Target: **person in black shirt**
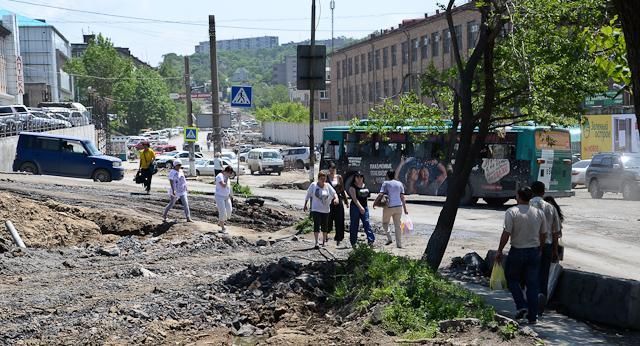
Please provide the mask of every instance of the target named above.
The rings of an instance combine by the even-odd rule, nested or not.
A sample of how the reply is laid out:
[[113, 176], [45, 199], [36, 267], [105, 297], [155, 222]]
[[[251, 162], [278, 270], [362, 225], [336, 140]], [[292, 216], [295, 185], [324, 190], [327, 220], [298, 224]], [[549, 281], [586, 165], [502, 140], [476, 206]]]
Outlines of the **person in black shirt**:
[[343, 203], [344, 205], [348, 205], [347, 197], [345, 191], [344, 182], [342, 176], [337, 173], [337, 169], [335, 163], [331, 162], [329, 166], [329, 173], [327, 177], [327, 181], [335, 190], [339, 200], [339, 204], [331, 204], [331, 208], [329, 216], [329, 233], [333, 230], [334, 224], [336, 232], [334, 239], [339, 247], [342, 240], [344, 240], [345, 224], [345, 215]]
[[350, 205], [350, 225], [349, 229], [351, 246], [355, 248], [358, 236], [359, 223], [361, 220], [367, 237], [368, 244], [372, 246], [375, 240], [375, 236], [370, 227], [368, 203], [370, 192], [365, 185], [364, 179], [364, 175], [360, 173], [356, 173], [349, 189], [349, 195], [352, 199]]

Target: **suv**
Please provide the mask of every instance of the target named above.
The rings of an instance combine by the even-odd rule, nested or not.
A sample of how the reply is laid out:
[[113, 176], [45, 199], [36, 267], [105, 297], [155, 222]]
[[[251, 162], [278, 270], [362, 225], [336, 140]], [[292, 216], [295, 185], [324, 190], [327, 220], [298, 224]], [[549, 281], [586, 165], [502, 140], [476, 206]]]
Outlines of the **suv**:
[[586, 172], [585, 181], [592, 198], [597, 199], [601, 198], [605, 192], [622, 193], [625, 199], [638, 199], [640, 195], [640, 154], [616, 153], [610, 152], [608, 153], [599, 153], [594, 155]]
[[269, 174], [274, 172], [280, 175], [284, 169], [284, 163], [278, 150], [272, 149], [259, 148], [250, 150], [247, 155], [247, 163], [251, 174], [258, 172], [261, 174], [265, 173]]
[[308, 147], [297, 147], [295, 148], [290, 148], [282, 149], [281, 151], [283, 159], [286, 163], [292, 164], [295, 168], [300, 169], [309, 169], [310, 166], [309, 149]]

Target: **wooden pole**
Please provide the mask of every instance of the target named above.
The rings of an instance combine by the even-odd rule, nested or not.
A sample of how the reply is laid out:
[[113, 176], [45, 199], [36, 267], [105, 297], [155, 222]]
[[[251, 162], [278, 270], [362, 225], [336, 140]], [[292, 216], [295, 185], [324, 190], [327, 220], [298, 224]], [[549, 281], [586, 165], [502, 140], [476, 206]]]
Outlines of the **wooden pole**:
[[220, 123], [220, 113], [219, 96], [218, 98], [219, 90], [218, 76], [217, 57], [216, 36], [215, 21], [215, 15], [209, 15], [209, 32], [210, 54], [211, 76], [211, 87], [212, 115], [213, 119], [212, 124], [213, 129], [214, 152], [221, 152], [222, 148], [222, 143]]
[[[309, 177], [310, 181], [314, 181], [315, 171], [315, 150], [314, 127], [314, 119], [315, 99], [314, 82], [315, 81], [311, 80], [310, 85], [310, 103], [309, 107], [310, 111], [309, 124], [309, 163]], [[315, 15], [316, 9], [315, 4], [315, 0], [312, 0], [311, 17], [311, 29], [310, 52], [309, 56], [313, 56], [315, 54], [314, 50], [315, 46]], [[311, 62], [309, 65], [309, 76], [312, 76], [313, 69], [313, 65]]]
[[[184, 60], [184, 69], [185, 89], [186, 98], [187, 114], [187, 123], [189, 127], [193, 126], [192, 106], [191, 93], [191, 87], [189, 67], [189, 57], [185, 55]], [[194, 143], [192, 142], [188, 145], [189, 151], [189, 176], [195, 175], [195, 156]]]

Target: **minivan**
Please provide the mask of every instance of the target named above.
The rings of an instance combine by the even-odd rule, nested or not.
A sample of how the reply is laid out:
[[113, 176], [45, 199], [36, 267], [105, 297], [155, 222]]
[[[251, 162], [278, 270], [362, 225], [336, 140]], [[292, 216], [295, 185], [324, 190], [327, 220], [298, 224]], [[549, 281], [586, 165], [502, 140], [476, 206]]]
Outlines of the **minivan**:
[[102, 154], [90, 140], [74, 137], [24, 132], [19, 136], [15, 159], [13, 165], [13, 171], [20, 171], [35, 174], [45, 174], [61, 176], [84, 178], [90, 178], [96, 181], [105, 182], [124, 179], [124, 170], [122, 166], [122, 161], [118, 158]]
[[253, 176], [253, 172], [258, 172], [261, 174], [277, 173], [279, 176], [284, 169], [284, 163], [278, 149], [272, 149], [260, 148], [258, 149], [253, 149], [248, 152], [246, 161], [250, 172]]

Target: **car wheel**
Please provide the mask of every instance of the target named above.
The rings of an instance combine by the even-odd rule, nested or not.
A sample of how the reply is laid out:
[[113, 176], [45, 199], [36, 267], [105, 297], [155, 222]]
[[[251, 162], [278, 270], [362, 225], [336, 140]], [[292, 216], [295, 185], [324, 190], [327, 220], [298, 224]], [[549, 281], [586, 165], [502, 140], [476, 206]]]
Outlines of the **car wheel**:
[[595, 199], [600, 199], [602, 198], [604, 193], [600, 188], [599, 184], [597, 180], [592, 180], [589, 186], [589, 190], [592, 198]]
[[283, 172], [279, 171], [277, 173], [278, 176], [281, 176], [281, 173]]
[[95, 171], [92, 177], [94, 181], [101, 182], [109, 182], [111, 181], [111, 177], [109, 172], [103, 169], [99, 169]]
[[573, 188], [571, 189], [575, 189], [577, 185], [576, 183], [572, 183], [571, 187]]
[[629, 182], [625, 182], [622, 188], [622, 190], [623, 198], [627, 200], [633, 200], [637, 198], [637, 191], [633, 184]]
[[196, 176], [200, 176], [201, 175], [199, 170], [196, 170]]
[[295, 164], [295, 168], [298, 169], [304, 169], [305, 167], [305, 165], [303, 161], [301, 160], [297, 160]]
[[20, 167], [19, 171], [30, 173], [36, 175], [39, 173], [38, 170], [37, 166], [33, 163], [29, 162], [24, 162]]

